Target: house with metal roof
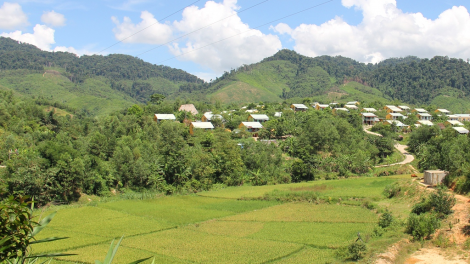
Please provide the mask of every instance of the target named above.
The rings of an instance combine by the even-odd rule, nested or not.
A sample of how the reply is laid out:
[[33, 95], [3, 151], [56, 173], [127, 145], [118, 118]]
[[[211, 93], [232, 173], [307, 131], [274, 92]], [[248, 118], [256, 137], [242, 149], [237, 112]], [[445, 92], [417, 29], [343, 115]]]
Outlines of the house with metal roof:
[[222, 116], [223, 115], [216, 114], [212, 114], [212, 112], [209, 112], [205, 113], [201, 119], [202, 122], [209, 122], [215, 119], [218, 119], [223, 121], [224, 120]]
[[463, 127], [465, 125], [459, 121], [455, 120], [449, 120], [445, 122], [446, 125], [457, 126]]
[[428, 111], [422, 108], [416, 108], [412, 110], [412, 112], [423, 113], [428, 113]]
[[345, 108], [334, 108], [333, 111], [333, 113], [337, 113], [337, 111], [340, 111], [349, 112], [349, 109]]
[[361, 114], [363, 120], [363, 124], [368, 125], [375, 125], [377, 123], [377, 119], [378, 120], [376, 115], [372, 113], [361, 113]]
[[432, 126], [434, 125], [431, 121], [427, 120], [421, 120], [417, 121], [417, 124], [421, 125]]
[[404, 105], [400, 105], [397, 107], [405, 111], [410, 111], [410, 107]]
[[191, 122], [190, 127], [190, 134], [193, 135], [194, 133], [194, 129], [212, 130], [215, 128], [211, 122]]
[[248, 117], [248, 121], [251, 122], [257, 122], [262, 123], [268, 121], [269, 121], [269, 117], [267, 115], [263, 114], [252, 114]]
[[469, 130], [466, 129], [462, 127], [453, 127], [454, 131], [455, 130], [460, 134], [469, 134]]
[[358, 105], [361, 103], [357, 101], [350, 101], [352, 102], [347, 102], [346, 105]]
[[384, 124], [390, 124], [388, 125], [395, 124], [395, 126], [396, 126], [402, 129], [408, 127], [408, 126], [404, 124], [400, 121], [396, 120], [386, 120], [385, 119]]
[[164, 120], [166, 120], [175, 121], [176, 119], [175, 115], [173, 114], [155, 114], [154, 117], [154, 121], [158, 123], [159, 123]]
[[371, 113], [376, 112], [378, 111], [374, 108], [364, 108], [360, 111], [364, 112], [368, 112]]
[[358, 106], [357, 106], [353, 104], [349, 105], [346, 105], [343, 107], [354, 110], [358, 110], [359, 109]]
[[438, 114], [448, 115], [452, 113], [448, 110], [444, 109], [438, 109], [434, 112]]
[[243, 122], [239, 125], [239, 129], [245, 129], [249, 132], [252, 133], [253, 137], [258, 137], [258, 133], [263, 127], [261, 123], [257, 122]]
[[395, 106], [391, 105], [387, 105], [383, 108], [388, 112], [386, 113], [398, 113], [403, 112], [403, 110]]
[[433, 116], [427, 113], [418, 113], [417, 116], [419, 120], [427, 120], [431, 121], [433, 118], [431, 117]]
[[295, 112], [300, 111], [305, 111], [309, 108], [303, 104], [292, 104], [291, 107], [291, 109], [295, 111]]
[[386, 119], [389, 120], [398, 120], [400, 118], [406, 118], [406, 117], [399, 113], [390, 113], [386, 115]]
[[315, 109], [318, 110], [323, 110], [330, 107], [330, 105], [326, 104], [316, 104]]
[[470, 114], [453, 114], [453, 116], [456, 116], [458, 121], [463, 122], [470, 122]]

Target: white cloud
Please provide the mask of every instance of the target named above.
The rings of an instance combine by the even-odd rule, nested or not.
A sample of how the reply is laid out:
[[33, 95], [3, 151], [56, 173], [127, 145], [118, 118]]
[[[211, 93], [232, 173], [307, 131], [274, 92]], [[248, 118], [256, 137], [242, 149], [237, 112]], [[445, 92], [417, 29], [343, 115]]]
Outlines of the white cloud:
[[[238, 9], [237, 0], [225, 0], [221, 3], [217, 3], [213, 1], [208, 1], [202, 9], [195, 6], [188, 7], [183, 12], [181, 21], [174, 22], [174, 27], [181, 33], [186, 34], [199, 29], [211, 23], [225, 18], [231, 15], [231, 17], [192, 34], [187, 37], [182, 45], [177, 42], [170, 47], [170, 51], [175, 55], [180, 55], [180, 59], [192, 61], [209, 68], [218, 73], [246, 64], [256, 62], [264, 58], [273, 54], [282, 48], [282, 44], [277, 35], [267, 35], [258, 30], [250, 30], [250, 26], [242, 22], [241, 18], [235, 13]], [[228, 39], [204, 48], [203, 47], [226, 38]]]
[[342, 5], [348, 8], [353, 7], [363, 12], [363, 20], [358, 26], [350, 25], [343, 20], [337, 17], [321, 25], [302, 24], [291, 31], [282, 23], [273, 28], [277, 33], [288, 34], [297, 42], [294, 48], [299, 53], [310, 56], [329, 55], [341, 55], [365, 62], [378, 62], [386, 58], [413, 55], [420, 57], [432, 57], [436, 55], [447, 55], [451, 57], [466, 58], [470, 57], [470, 14], [464, 6], [454, 7], [445, 11], [435, 20], [428, 19], [420, 13], [405, 13], [397, 7], [396, 0], [342, 0]]
[[15, 3], [4, 2], [2, 6], [0, 8], [0, 28], [3, 29], [15, 29], [19, 27], [24, 26], [28, 24], [28, 19], [25, 13], [23, 12], [22, 8], [19, 4]]
[[0, 34], [0, 36], [7, 37], [11, 38], [18, 41], [28, 43], [34, 45], [43, 50], [50, 50], [52, 44], [55, 44], [54, 35], [55, 30], [44, 25], [37, 24], [34, 28], [34, 33], [22, 33], [22, 31], [16, 31], [9, 33], [4, 33]]
[[[165, 24], [160, 23], [156, 20], [152, 14], [147, 11], [143, 11], [140, 16], [142, 20], [139, 24], [134, 24], [129, 17], [124, 17], [122, 24], [116, 17], [112, 17], [112, 21], [114, 22], [116, 26], [113, 30], [116, 40], [121, 40], [125, 43], [135, 43], [158, 44], [162, 44], [168, 41], [172, 35], [172, 30], [170, 26]], [[137, 33], [137, 32], [144, 30], [143, 32]]]
[[46, 24], [50, 26], [57, 27], [65, 26], [66, 19], [65, 18], [63, 14], [57, 13], [54, 11], [44, 13], [41, 17], [41, 21]]

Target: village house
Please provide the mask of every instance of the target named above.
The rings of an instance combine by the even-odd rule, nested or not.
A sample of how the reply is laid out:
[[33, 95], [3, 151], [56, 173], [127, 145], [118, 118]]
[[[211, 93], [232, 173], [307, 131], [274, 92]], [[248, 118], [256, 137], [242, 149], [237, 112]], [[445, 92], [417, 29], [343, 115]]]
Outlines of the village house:
[[455, 115], [449, 115], [447, 116], [448, 120], [454, 121], [458, 121], [458, 117]]
[[360, 111], [364, 112], [368, 112], [371, 113], [376, 112], [378, 111], [374, 108], [364, 108]]
[[360, 102], [356, 101], [353, 101], [346, 103], [346, 105], [360, 105]]
[[338, 111], [350, 112], [349, 111], [349, 109], [345, 108], [334, 108], [332, 112], [335, 113]]
[[412, 110], [413, 114], [414, 112], [419, 113], [428, 113], [428, 111], [422, 108], [416, 108]]
[[398, 113], [403, 112], [403, 110], [395, 106], [391, 105], [387, 105], [383, 108], [388, 112], [386, 113]]
[[159, 123], [164, 120], [166, 120], [175, 121], [176, 119], [175, 115], [173, 114], [155, 114], [154, 117], [154, 121], [158, 123]]
[[462, 127], [453, 127], [454, 131], [455, 130], [460, 134], [469, 134], [469, 130], [466, 129]]
[[356, 105], [350, 104], [348, 104], [343, 107], [354, 110], [358, 110], [359, 109]]
[[458, 121], [463, 122], [470, 122], [470, 114], [455, 114], [452, 116], [456, 116], [458, 120]]
[[375, 125], [379, 120], [375, 114], [371, 113], [361, 113], [362, 118], [363, 120], [363, 124], [368, 125]]
[[262, 123], [268, 121], [269, 121], [269, 117], [267, 115], [263, 114], [252, 114], [248, 117], [248, 121], [251, 122], [257, 122]]
[[249, 114], [254, 113], [258, 113], [259, 111], [255, 109], [252, 109], [244, 111], [247, 113], [251, 113]]
[[253, 137], [258, 137], [258, 133], [263, 127], [261, 123], [257, 122], [243, 122], [239, 125], [239, 129], [245, 129], [252, 134]]
[[398, 108], [402, 109], [404, 111], [409, 112], [410, 111], [410, 107], [403, 105], [399, 105]]
[[463, 127], [465, 125], [459, 121], [455, 120], [449, 120], [445, 122], [446, 125], [457, 126]]
[[386, 120], [385, 119], [384, 124], [389, 125], [395, 124], [395, 126], [401, 129], [404, 129], [408, 127], [408, 126], [404, 124], [400, 121], [396, 120]]
[[432, 126], [434, 125], [431, 121], [427, 120], [421, 120], [417, 121], [417, 124], [421, 125]]
[[432, 115], [431, 115], [427, 113], [418, 113], [417, 116], [419, 120], [426, 120], [431, 121], [432, 119]]
[[406, 117], [399, 113], [390, 113], [386, 115], [386, 119], [389, 120], [398, 120], [400, 118], [404, 118]]
[[450, 115], [451, 113], [451, 112], [445, 109], [438, 109], [434, 112], [441, 115]]
[[329, 105], [325, 104], [317, 104], [315, 107], [316, 110], [323, 110], [330, 107]]
[[190, 134], [193, 135], [194, 135], [194, 129], [212, 130], [215, 128], [211, 122], [191, 122], [190, 127]]
[[192, 104], [184, 104], [186, 105], [181, 105], [178, 111], [184, 111], [189, 112], [193, 115], [197, 115], [198, 113], [198, 112], [194, 105]]
[[303, 104], [292, 104], [291, 107], [291, 109], [295, 111], [295, 112], [302, 111], [307, 111], [308, 107]]
[[208, 112], [206, 113], [205, 113], [201, 119], [202, 122], [209, 122], [215, 119], [219, 119], [223, 121], [223, 119], [222, 115], [215, 115], [211, 113], [213, 112]]

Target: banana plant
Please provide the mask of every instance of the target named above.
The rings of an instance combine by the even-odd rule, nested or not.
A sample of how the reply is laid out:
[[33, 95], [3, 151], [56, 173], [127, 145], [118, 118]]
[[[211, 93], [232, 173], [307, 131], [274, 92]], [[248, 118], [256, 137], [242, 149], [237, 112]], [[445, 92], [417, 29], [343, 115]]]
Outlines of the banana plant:
[[[95, 264], [111, 264], [116, 254], [122, 240], [124, 236], [122, 236], [116, 245], [115, 247], [114, 244], [115, 240], [112, 241], [110, 247], [106, 256], [103, 262], [99, 261], [100, 260], [95, 260]], [[145, 261], [151, 258], [152, 257], [148, 257], [148, 258], [137, 260], [133, 262], [129, 263], [130, 264], [137, 264]], [[155, 264], [155, 259], [153, 259], [152, 264]]]

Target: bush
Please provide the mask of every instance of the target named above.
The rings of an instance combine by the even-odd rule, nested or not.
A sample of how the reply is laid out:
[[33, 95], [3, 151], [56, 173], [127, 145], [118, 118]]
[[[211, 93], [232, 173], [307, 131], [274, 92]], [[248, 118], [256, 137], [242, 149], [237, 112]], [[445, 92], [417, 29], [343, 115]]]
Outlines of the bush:
[[386, 186], [383, 192], [384, 196], [390, 199], [391, 198], [396, 197], [400, 195], [402, 191], [402, 188], [398, 182], [396, 182], [392, 184]]
[[384, 213], [383, 213], [379, 219], [378, 225], [382, 228], [386, 228], [390, 226], [392, 223], [394, 219], [393, 220], [393, 215], [388, 210]]
[[381, 237], [385, 232], [383, 228], [379, 226], [375, 226], [373, 231], [373, 235], [376, 237]]
[[419, 203], [414, 206], [412, 210], [412, 213], [419, 215], [424, 213], [433, 211], [433, 212], [437, 213], [440, 218], [444, 218], [447, 215], [453, 213], [452, 207], [454, 206], [456, 201], [453, 195], [446, 193], [443, 189], [439, 188], [437, 192], [433, 192], [428, 198], [429, 199], [424, 199]]
[[362, 242], [353, 242], [355, 243], [351, 243], [348, 247], [349, 258], [356, 261], [361, 259], [364, 258], [365, 255], [367, 251], [367, 246]]
[[423, 198], [421, 202], [414, 205], [412, 211], [413, 214], [419, 215], [423, 214], [432, 210], [432, 208], [430, 204], [426, 199], [427, 198]]
[[434, 214], [428, 213], [419, 215], [411, 213], [408, 219], [405, 232], [408, 234], [412, 235], [415, 240], [429, 239], [429, 238], [435, 231], [435, 230], [439, 228], [440, 224], [439, 218]]

